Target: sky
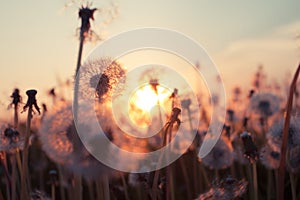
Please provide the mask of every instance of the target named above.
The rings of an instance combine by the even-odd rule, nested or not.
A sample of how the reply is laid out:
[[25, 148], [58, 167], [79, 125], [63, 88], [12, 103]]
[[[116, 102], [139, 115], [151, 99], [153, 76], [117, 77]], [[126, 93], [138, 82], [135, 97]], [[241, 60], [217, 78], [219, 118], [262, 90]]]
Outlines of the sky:
[[[104, 38], [137, 28], [148, 27], [160, 27], [178, 31], [192, 38], [203, 46], [220, 71], [228, 92], [233, 85], [249, 84], [252, 75], [261, 63], [266, 71], [274, 79], [283, 79], [289, 71], [293, 73], [299, 61], [300, 44], [296, 37], [300, 34], [300, 1], [296, 0], [243, 1], [237, 0], [226, 1], [208, 0], [192, 0], [188, 1], [174, 0], [160, 1], [162, 0], [142, 1], [138, 0], [118, 1], [113, 2], [118, 8], [112, 7], [111, 1], [99, 1], [93, 0], [93, 6], [103, 10], [95, 13], [95, 20], [92, 24], [92, 29]], [[73, 4], [66, 0], [32, 0], [20, 1], [1, 1], [0, 12], [0, 53], [1, 57], [0, 62], [1, 69], [0, 78], [1, 107], [5, 107], [9, 101], [9, 95], [15, 87], [19, 87], [23, 95], [27, 89], [34, 88], [39, 91], [40, 101], [45, 101], [47, 91], [51, 88], [59, 86], [59, 80], [71, 79], [75, 70], [79, 42], [77, 34], [80, 23], [77, 12], [80, 2], [75, 0]], [[85, 43], [83, 54], [84, 59], [100, 42]], [[107, 14], [108, 10], [114, 11], [115, 18], [109, 24], [110, 19]]]

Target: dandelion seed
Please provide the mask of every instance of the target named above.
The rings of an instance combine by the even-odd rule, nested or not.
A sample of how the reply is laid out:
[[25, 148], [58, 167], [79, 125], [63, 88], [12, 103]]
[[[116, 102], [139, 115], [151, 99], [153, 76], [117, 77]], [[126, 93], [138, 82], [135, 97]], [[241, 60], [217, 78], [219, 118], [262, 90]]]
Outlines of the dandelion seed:
[[11, 106], [12, 105], [14, 105], [16, 108], [19, 104], [20, 102], [21, 104], [22, 99], [20, 95], [20, 92], [18, 88], [16, 88], [10, 97], [12, 98]]
[[49, 90], [48, 94], [54, 98], [56, 97], [56, 95], [55, 88], [53, 88]]
[[46, 116], [39, 130], [39, 138], [42, 144], [42, 147], [51, 160], [64, 165], [64, 164], [71, 163], [71, 154], [73, 151], [73, 145], [69, 139], [67, 135], [67, 131], [70, 126], [72, 126], [73, 119], [72, 116], [72, 112], [71, 107], [66, 105], [62, 105], [61, 107], [57, 108], [57, 110], [51, 115]]
[[168, 97], [172, 100], [172, 104], [171, 108], [173, 109], [175, 106], [176, 100], [178, 93], [178, 89], [176, 88], [174, 88], [174, 90], [170, 97]]
[[260, 152], [260, 160], [263, 165], [269, 169], [277, 169], [279, 167], [280, 157], [280, 152], [274, 150], [270, 145], [267, 145], [263, 147]]
[[[280, 119], [279, 122], [274, 123], [269, 130], [269, 131], [267, 134], [268, 141], [272, 148], [279, 152], [281, 150], [282, 138], [283, 131], [284, 125], [284, 119]], [[290, 123], [289, 127], [288, 144], [288, 148], [290, 149], [292, 148], [300, 145], [300, 117], [292, 117]]]
[[244, 156], [244, 152], [242, 147], [238, 144], [234, 145], [234, 153], [233, 151], [234, 161], [235, 161], [243, 165], [245, 165], [249, 164], [249, 160]]
[[235, 118], [235, 114], [234, 110], [230, 109], [229, 108], [226, 112], [228, 117], [228, 121], [231, 122], [233, 122]]
[[51, 200], [51, 198], [47, 196], [44, 192], [37, 190], [36, 190], [30, 194], [30, 199], [33, 200]]
[[81, 73], [80, 74], [81, 78], [80, 89], [80, 94], [84, 97], [94, 97], [101, 102], [105, 100], [109, 100], [112, 95], [118, 95], [118, 93], [122, 88], [122, 82], [124, 84], [125, 72], [119, 63], [108, 58], [103, 58], [98, 60], [86, 62], [81, 69]]
[[205, 193], [200, 195], [197, 199], [198, 200], [231, 200], [242, 196], [245, 192], [247, 188], [248, 183], [244, 180], [242, 180], [238, 181], [238, 180], [231, 177], [227, 177], [219, 182], [214, 183], [212, 187], [209, 191]]
[[57, 185], [58, 181], [58, 174], [56, 170], [50, 170], [48, 174], [49, 176], [49, 184]]
[[181, 106], [185, 109], [189, 110], [190, 109], [191, 101], [190, 99], [185, 99], [181, 101]]
[[240, 96], [242, 92], [240, 87], [235, 87], [233, 91], [233, 101], [235, 102], [239, 101]]
[[290, 172], [294, 173], [298, 173], [300, 170], [300, 146], [296, 146], [289, 150], [288, 155], [289, 153], [288, 158], [287, 167]]
[[88, 7], [84, 7], [82, 6], [78, 13], [78, 14], [81, 19], [81, 25], [80, 32], [81, 30], [81, 35], [87, 36], [90, 30], [90, 19], [94, 20], [94, 16], [93, 16], [95, 11], [97, 10], [96, 8], [92, 9], [91, 9]]
[[257, 94], [250, 98], [250, 109], [264, 117], [269, 117], [276, 113], [280, 110], [280, 100], [277, 96], [270, 93], [260, 93], [262, 94]]
[[245, 151], [244, 152], [245, 157], [252, 163], [257, 161], [258, 157], [258, 153], [257, 148], [253, 141], [251, 134], [245, 131], [240, 136], [242, 139], [244, 146]]
[[36, 90], [28, 90], [27, 89], [26, 94], [28, 97], [28, 98], [27, 102], [23, 108], [23, 112], [27, 110], [26, 109], [30, 107], [31, 109], [34, 105], [34, 107], [38, 112], [40, 115], [40, 109], [37, 104], [36, 96], [37, 92]]
[[9, 127], [5, 127], [1, 128], [0, 143], [0, 151], [4, 151], [8, 153], [14, 153], [24, 148], [24, 140], [25, 140], [24, 136], [19, 133], [16, 129]]
[[254, 94], [255, 92], [255, 90], [250, 90], [248, 96], [249, 100]]
[[[77, 131], [73, 123], [73, 116], [71, 104], [67, 103], [58, 108], [55, 112], [51, 115], [46, 116], [42, 125], [39, 131], [39, 137], [42, 144], [43, 149], [49, 157], [52, 160], [65, 166], [69, 169], [73, 171], [74, 173], [79, 174], [88, 179], [94, 179], [104, 174], [108, 174], [110, 170], [93, 157], [85, 148], [81, 142], [78, 135], [77, 136]], [[95, 137], [99, 134], [97, 130], [93, 130], [88, 124], [90, 121], [90, 116], [88, 111], [83, 118], [86, 119], [86, 126], [81, 125], [82, 122], [78, 122], [82, 130], [80, 131], [85, 131], [85, 137], [91, 141], [99, 142], [101, 139]], [[104, 146], [99, 143], [97, 145]], [[108, 147], [106, 151], [109, 151]]]
[[232, 151], [233, 151], [231, 146], [224, 141], [223, 139], [219, 139], [215, 146], [214, 147], [207, 156], [202, 159], [203, 164], [211, 169], [223, 169], [227, 168], [232, 165], [233, 161], [233, 155]]

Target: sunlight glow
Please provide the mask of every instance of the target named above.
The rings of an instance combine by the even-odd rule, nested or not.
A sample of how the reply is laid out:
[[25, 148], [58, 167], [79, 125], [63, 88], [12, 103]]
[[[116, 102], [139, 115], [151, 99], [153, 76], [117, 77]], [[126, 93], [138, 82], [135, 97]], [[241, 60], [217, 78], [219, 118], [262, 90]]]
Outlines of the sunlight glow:
[[129, 113], [130, 117], [136, 125], [142, 126], [146, 126], [150, 125], [151, 121], [151, 116], [156, 117], [158, 117], [159, 114], [156, 109], [153, 109], [154, 107], [160, 105], [165, 111], [167, 108], [167, 100], [169, 99], [170, 95], [171, 94], [169, 90], [163, 87], [158, 85], [156, 88], [157, 90], [157, 94], [154, 88], [149, 84], [148, 84], [141, 87], [134, 92], [130, 99], [129, 106], [130, 104], [129, 110], [130, 108]]

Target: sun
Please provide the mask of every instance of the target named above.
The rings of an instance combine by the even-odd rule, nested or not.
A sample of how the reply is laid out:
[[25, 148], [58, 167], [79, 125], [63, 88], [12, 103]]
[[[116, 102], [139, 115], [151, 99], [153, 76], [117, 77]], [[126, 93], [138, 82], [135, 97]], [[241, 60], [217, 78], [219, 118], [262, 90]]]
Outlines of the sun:
[[150, 125], [151, 121], [151, 115], [155, 115], [160, 113], [151, 112], [153, 111], [152, 109], [156, 106], [160, 106], [161, 108], [162, 109], [167, 110], [167, 102], [171, 94], [170, 90], [168, 88], [158, 85], [155, 90], [152, 85], [148, 84], [147, 84], [140, 87], [132, 93], [132, 94], [129, 101], [129, 115], [136, 125], [142, 126], [146, 126]]
[[151, 85], [146, 85], [142, 87], [135, 91], [136, 92], [132, 95], [131, 102], [135, 104], [138, 108], [148, 112], [155, 106], [159, 104], [161, 105], [162, 103], [166, 101], [166, 99], [170, 96], [169, 91], [165, 88], [161, 86], [157, 86], [157, 94], [156, 92], [152, 87]]

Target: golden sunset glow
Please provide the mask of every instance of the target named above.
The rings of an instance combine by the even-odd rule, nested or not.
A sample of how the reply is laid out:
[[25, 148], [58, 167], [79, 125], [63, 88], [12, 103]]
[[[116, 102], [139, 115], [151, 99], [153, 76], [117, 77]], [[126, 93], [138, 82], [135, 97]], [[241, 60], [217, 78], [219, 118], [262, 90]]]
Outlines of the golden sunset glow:
[[167, 89], [161, 86], [157, 86], [157, 94], [153, 87], [150, 85], [144, 85], [138, 89], [134, 92], [130, 99], [129, 106], [129, 113], [130, 117], [136, 125], [143, 126], [141, 127], [148, 126], [151, 122], [151, 115], [154, 117], [159, 115], [159, 114], [156, 109], [152, 109], [159, 104], [163, 109], [167, 109], [167, 101], [169, 98], [171, 94], [171, 92]]

